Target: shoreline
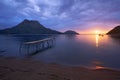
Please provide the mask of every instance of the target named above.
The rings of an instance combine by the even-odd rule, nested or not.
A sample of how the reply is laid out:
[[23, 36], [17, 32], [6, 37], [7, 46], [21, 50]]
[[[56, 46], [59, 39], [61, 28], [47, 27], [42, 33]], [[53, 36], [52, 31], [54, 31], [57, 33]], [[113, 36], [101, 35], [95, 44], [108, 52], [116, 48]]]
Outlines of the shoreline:
[[111, 69], [90, 69], [82, 67], [70, 67], [59, 65], [60, 64], [44, 63], [39, 61], [35, 61], [30, 59], [22, 59], [24, 60], [13, 58], [8, 58], [0, 57], [0, 80], [120, 80], [120, 71]]

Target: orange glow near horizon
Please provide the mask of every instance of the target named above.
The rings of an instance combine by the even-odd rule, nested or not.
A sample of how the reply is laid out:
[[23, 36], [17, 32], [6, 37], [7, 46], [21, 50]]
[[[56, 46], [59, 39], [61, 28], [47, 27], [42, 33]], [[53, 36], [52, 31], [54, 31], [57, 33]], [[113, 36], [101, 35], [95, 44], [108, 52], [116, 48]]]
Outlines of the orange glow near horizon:
[[95, 30], [95, 34], [98, 35], [96, 34], [101, 34], [101, 31], [99, 30]]
[[106, 28], [99, 26], [93, 26], [95, 27], [91, 27], [87, 29], [83, 30], [76, 30], [78, 33], [83, 34], [104, 34], [108, 33], [111, 29], [112, 28]]
[[99, 34], [105, 34], [109, 31], [107, 30], [101, 30], [97, 29], [99, 30], [94, 29], [90, 30], [78, 31], [80, 34], [96, 34], [94, 35]]

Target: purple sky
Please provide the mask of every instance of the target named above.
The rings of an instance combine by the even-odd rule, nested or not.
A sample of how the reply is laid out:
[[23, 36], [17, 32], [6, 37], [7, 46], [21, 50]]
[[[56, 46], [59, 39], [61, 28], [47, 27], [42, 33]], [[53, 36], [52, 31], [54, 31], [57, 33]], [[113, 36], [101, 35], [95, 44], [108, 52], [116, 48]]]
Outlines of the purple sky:
[[42, 24], [49, 28], [61, 31], [69, 30], [70, 29], [75, 30], [80, 32], [87, 31], [95, 29], [106, 30], [108, 30], [120, 24], [120, 0], [0, 0], [0, 29], [11, 27], [21, 22], [22, 20], [27, 19], [33, 20], [37, 20]]

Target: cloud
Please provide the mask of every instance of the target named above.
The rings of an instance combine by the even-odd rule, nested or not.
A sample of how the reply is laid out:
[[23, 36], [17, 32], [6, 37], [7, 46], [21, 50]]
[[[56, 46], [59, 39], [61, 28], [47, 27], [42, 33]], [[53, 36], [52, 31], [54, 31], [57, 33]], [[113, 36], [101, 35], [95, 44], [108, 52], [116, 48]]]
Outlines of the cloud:
[[[120, 6], [120, 1], [118, 0], [1, 0], [0, 3], [0, 11], [1, 9], [0, 16], [0, 28], [9, 27], [18, 23], [24, 19], [26, 18], [31, 19], [37, 20], [44, 25], [50, 28], [57, 29], [57, 30], [70, 29], [68, 28], [77, 29], [75, 28], [82, 29], [86, 29], [94, 25], [102, 25], [106, 24], [111, 26], [111, 24], [119, 24], [120, 22], [120, 9], [119, 4]], [[6, 22], [7, 20], [7, 24]]]
[[15, 7], [19, 5], [19, 3], [15, 0], [3, 0], [2, 3], [6, 5], [8, 5], [12, 7]]

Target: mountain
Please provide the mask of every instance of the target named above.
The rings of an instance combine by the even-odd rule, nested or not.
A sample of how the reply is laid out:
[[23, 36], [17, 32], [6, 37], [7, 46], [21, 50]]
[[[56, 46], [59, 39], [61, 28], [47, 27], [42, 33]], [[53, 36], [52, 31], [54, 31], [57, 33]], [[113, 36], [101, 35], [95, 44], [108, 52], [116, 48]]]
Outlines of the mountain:
[[0, 33], [3, 34], [61, 34], [61, 32], [56, 31], [45, 27], [37, 21], [33, 20], [28, 20], [26, 19], [17, 25], [11, 28], [6, 29], [2, 30], [0, 30]]
[[120, 25], [116, 27], [111, 30], [106, 34], [110, 35], [120, 35]]
[[77, 35], [80, 34], [76, 32], [71, 30], [67, 30], [69, 31], [64, 32], [64, 34], [73, 34]]

